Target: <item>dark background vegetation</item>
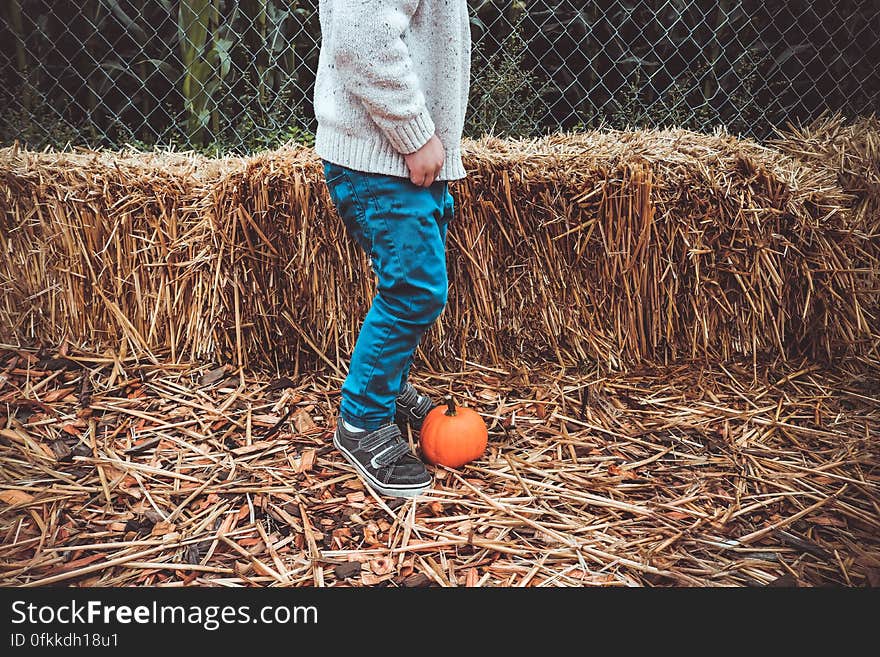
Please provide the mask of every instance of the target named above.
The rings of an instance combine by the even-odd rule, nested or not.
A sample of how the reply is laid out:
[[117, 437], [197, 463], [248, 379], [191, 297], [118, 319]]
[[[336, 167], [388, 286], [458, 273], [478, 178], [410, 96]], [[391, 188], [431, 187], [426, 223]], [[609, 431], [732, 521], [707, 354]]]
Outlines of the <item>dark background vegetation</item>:
[[[565, 0], [469, 0], [474, 49], [467, 135], [527, 136], [606, 125], [612, 127], [673, 125], [706, 131], [720, 124], [733, 133], [760, 138], [771, 136], [774, 126], [805, 122], [828, 109], [852, 116], [880, 111], [880, 0], [790, 2], [783, 0], [615, 0], [604, 2]], [[194, 148], [206, 152], [252, 152], [290, 139], [310, 144], [315, 127], [311, 98], [320, 40], [317, 0], [88, 0], [73, 3], [48, 0], [3, 0], [0, 21], [0, 142], [21, 141], [34, 147], [76, 145]]]

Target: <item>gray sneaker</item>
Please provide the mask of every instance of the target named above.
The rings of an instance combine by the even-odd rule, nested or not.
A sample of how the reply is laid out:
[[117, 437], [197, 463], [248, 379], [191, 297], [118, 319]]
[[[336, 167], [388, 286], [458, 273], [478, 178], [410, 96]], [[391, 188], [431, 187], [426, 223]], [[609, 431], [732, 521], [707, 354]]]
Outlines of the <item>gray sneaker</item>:
[[353, 432], [347, 430], [339, 417], [333, 440], [334, 444], [348, 461], [354, 466], [363, 480], [382, 495], [393, 497], [415, 497], [426, 490], [431, 486], [431, 476], [422, 462], [412, 452], [408, 444], [403, 440], [400, 429], [395, 423], [389, 423], [373, 431]]
[[428, 413], [434, 406], [430, 398], [424, 395], [420, 395], [413, 385], [405, 381], [396, 400], [396, 422], [400, 423], [405, 422], [409, 423], [414, 429], [420, 429], [425, 418]]

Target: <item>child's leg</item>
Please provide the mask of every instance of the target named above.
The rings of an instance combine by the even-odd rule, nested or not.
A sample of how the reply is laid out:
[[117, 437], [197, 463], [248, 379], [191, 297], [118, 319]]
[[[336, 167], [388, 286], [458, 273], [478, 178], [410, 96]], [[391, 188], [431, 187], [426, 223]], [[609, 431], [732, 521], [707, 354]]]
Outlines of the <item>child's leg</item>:
[[[445, 250], [447, 240], [446, 239], [448, 224], [454, 215], [454, 198], [448, 188], [448, 181], [443, 185], [443, 208], [442, 217], [439, 225], [441, 237]], [[409, 374], [415, 350], [415, 348], [407, 359], [404, 365], [401, 377], [401, 384], [407, 381]]]
[[360, 330], [352, 356], [348, 375], [343, 385], [340, 412], [342, 419], [355, 426], [371, 430], [394, 421], [395, 399], [400, 389], [403, 374], [422, 335], [441, 313], [447, 298], [447, 281], [444, 220], [446, 199], [446, 182], [438, 181], [428, 188], [419, 187], [406, 178], [355, 171], [327, 163], [325, 174], [332, 198], [349, 232], [370, 255], [374, 272], [378, 278], [377, 292]]

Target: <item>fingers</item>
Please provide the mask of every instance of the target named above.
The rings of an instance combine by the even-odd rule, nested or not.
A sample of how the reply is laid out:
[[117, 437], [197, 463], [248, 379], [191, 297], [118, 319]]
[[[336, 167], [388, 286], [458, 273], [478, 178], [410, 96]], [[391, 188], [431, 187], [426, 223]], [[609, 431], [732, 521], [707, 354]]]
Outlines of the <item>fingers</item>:
[[430, 187], [435, 181], [443, 165], [432, 170], [412, 171], [410, 173], [410, 180], [416, 185], [423, 187]]
[[429, 187], [435, 182], [443, 167], [445, 159], [445, 150], [439, 138], [435, 133], [429, 141], [416, 151], [405, 155], [406, 163], [410, 173], [410, 179], [413, 184], [423, 187]]
[[442, 158], [433, 163], [420, 161], [417, 158], [407, 159], [407, 165], [409, 169], [410, 179], [413, 184], [424, 187], [429, 187], [435, 182], [443, 167], [444, 162]]

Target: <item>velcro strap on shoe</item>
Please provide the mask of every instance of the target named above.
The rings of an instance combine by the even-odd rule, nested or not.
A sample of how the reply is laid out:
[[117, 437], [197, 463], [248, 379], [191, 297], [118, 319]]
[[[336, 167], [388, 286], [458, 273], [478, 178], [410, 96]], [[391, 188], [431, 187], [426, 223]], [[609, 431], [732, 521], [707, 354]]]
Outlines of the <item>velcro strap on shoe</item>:
[[364, 451], [373, 453], [380, 447], [390, 442], [397, 442], [401, 437], [400, 429], [397, 425], [392, 423], [381, 427], [363, 438], [358, 443], [358, 448]]
[[424, 418], [433, 405], [429, 397], [420, 397], [414, 386], [406, 381], [397, 399], [397, 403], [398, 407], [403, 406], [411, 417], [418, 419]]
[[416, 389], [409, 382], [405, 382], [401, 389], [397, 399], [397, 403], [412, 407], [418, 400], [418, 394]]
[[402, 442], [386, 447], [386, 449], [373, 457], [372, 462], [374, 467], [391, 465], [397, 462], [401, 457], [410, 452], [409, 446]]

